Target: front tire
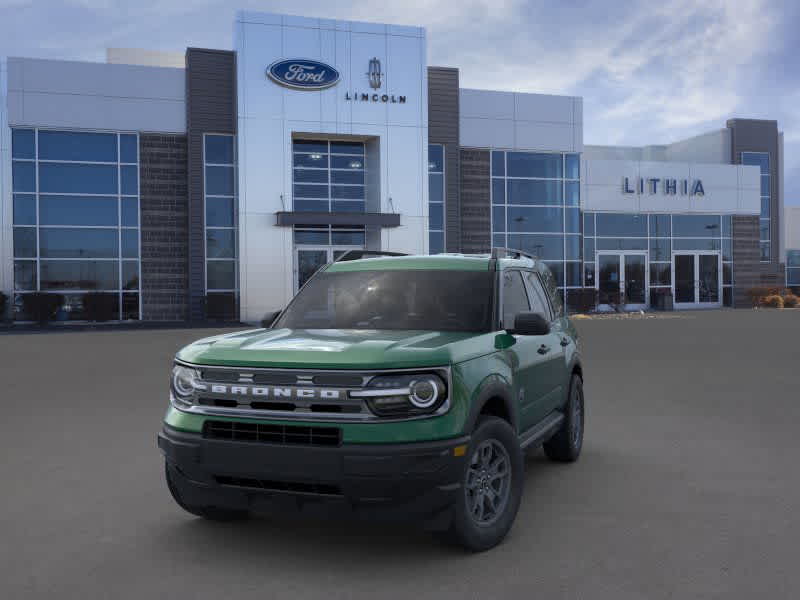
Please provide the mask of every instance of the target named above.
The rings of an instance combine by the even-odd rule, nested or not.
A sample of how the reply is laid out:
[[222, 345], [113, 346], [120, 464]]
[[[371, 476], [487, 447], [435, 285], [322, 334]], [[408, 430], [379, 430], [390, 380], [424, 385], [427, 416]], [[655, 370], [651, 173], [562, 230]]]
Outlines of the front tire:
[[546, 456], [551, 460], [559, 462], [575, 462], [579, 457], [581, 452], [583, 440], [585, 415], [584, 410], [584, 399], [582, 378], [574, 372], [571, 379], [568, 401], [564, 408], [565, 418], [559, 430], [543, 446]]
[[200, 517], [213, 521], [228, 522], [248, 519], [249, 515], [248, 511], [227, 509], [214, 506], [195, 506], [188, 504], [180, 494], [173, 479], [169, 466], [165, 463], [165, 477], [168, 488], [174, 500], [182, 509], [191, 514]]
[[455, 503], [453, 519], [449, 535], [454, 541], [470, 551], [479, 552], [487, 550], [497, 545], [505, 538], [515, 519], [521, 500], [524, 475], [524, 464], [516, 433], [506, 421], [496, 417], [482, 417], [473, 435], [467, 451], [461, 486]]

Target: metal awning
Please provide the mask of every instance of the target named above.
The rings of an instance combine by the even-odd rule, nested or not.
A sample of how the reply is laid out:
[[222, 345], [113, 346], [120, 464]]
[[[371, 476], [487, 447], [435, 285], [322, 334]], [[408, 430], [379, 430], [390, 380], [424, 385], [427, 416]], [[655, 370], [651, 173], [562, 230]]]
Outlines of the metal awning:
[[308, 225], [341, 225], [383, 227], [400, 227], [400, 215], [396, 213], [372, 213], [350, 212], [302, 211], [282, 212], [276, 212], [276, 225], [281, 226]]

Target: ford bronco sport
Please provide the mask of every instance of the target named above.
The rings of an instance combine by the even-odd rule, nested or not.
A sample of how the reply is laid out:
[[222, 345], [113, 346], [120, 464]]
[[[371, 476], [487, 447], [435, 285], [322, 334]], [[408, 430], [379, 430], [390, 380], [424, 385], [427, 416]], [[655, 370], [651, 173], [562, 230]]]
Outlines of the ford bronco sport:
[[511, 527], [521, 501], [524, 474], [523, 449], [542, 445], [550, 460], [574, 462], [581, 452], [584, 422], [582, 374], [576, 331], [564, 312], [554, 277], [544, 264], [513, 250], [495, 249], [491, 255], [392, 256], [355, 250], [317, 271], [282, 312], [266, 317], [266, 328], [202, 339], [178, 351], [172, 372], [170, 402], [158, 443], [166, 459], [166, 481], [175, 501], [189, 513], [216, 520], [238, 519], [283, 508], [409, 518], [444, 531], [469, 550], [481, 551], [500, 543]]

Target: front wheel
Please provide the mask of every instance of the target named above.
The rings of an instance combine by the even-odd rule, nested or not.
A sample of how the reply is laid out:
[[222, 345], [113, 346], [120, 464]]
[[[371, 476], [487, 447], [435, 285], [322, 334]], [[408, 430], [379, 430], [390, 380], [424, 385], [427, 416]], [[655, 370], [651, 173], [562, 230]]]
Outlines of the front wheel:
[[581, 376], [573, 374], [571, 380], [568, 400], [564, 410], [565, 418], [561, 426], [554, 436], [543, 445], [547, 457], [553, 461], [564, 462], [575, 462], [580, 455], [583, 441], [585, 414], [583, 386]]
[[521, 450], [515, 432], [507, 422], [497, 417], [484, 417], [479, 422], [468, 448], [462, 479], [462, 488], [457, 496], [450, 533], [450, 537], [467, 549], [476, 552], [488, 550], [503, 540], [514, 522], [522, 496], [524, 469]]

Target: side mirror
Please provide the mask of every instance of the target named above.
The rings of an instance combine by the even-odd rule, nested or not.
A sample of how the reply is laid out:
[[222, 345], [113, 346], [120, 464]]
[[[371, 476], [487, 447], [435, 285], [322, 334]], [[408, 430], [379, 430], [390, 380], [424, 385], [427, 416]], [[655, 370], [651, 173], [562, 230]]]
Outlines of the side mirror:
[[272, 325], [277, 318], [281, 313], [281, 311], [268, 312], [262, 319], [261, 322], [261, 326], [268, 329], [272, 327]]
[[513, 329], [506, 329], [507, 333], [514, 335], [521, 335], [538, 336], [550, 334], [550, 324], [540, 313], [528, 312], [522, 312], [515, 316]]

